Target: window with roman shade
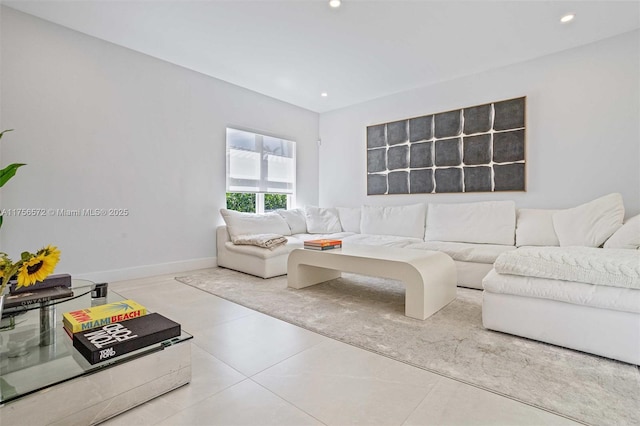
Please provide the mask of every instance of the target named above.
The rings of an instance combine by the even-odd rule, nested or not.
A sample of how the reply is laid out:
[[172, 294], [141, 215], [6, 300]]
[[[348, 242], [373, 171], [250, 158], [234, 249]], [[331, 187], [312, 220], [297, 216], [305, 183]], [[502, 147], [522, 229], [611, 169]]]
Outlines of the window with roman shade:
[[295, 142], [289, 140], [232, 128], [226, 128], [227, 151], [226, 184], [227, 193], [257, 193], [256, 204], [256, 211], [262, 210], [264, 203], [264, 194], [281, 194], [287, 198], [287, 204], [290, 204], [290, 199], [295, 193], [296, 164], [295, 159]]

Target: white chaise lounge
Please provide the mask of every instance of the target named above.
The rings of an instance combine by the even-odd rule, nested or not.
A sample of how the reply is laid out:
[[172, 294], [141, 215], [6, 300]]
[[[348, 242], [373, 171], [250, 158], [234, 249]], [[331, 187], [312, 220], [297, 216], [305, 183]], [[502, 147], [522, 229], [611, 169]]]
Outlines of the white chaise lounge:
[[487, 328], [554, 344], [635, 364], [640, 364], [640, 254], [637, 250], [588, 248], [584, 247], [542, 247], [538, 248], [522, 248], [498, 258], [494, 268], [484, 280], [483, 307], [483, 324]]

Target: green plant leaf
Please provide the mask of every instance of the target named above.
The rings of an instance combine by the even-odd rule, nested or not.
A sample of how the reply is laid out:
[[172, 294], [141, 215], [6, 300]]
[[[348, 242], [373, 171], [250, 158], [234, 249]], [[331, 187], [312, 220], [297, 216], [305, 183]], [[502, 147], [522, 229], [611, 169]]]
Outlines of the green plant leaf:
[[15, 130], [13, 129], [8, 129], [6, 130], [5, 130], [1, 132], [0, 133], [0, 140], [4, 134], [4, 133], [9, 132]]
[[8, 182], [16, 173], [17, 169], [22, 166], [27, 165], [25, 164], [19, 163], [15, 163], [8, 166], [1, 170], [0, 171], [0, 187], [4, 186], [4, 184]]
[[1, 214], [0, 216], [0, 228], [2, 225], [3, 221], [3, 217]]

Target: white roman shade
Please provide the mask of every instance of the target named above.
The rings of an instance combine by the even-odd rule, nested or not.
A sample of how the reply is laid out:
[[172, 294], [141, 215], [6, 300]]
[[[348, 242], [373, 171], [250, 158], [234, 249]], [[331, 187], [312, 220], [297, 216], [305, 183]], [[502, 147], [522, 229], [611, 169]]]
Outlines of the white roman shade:
[[231, 128], [227, 128], [227, 192], [245, 192], [293, 194], [295, 187], [295, 142]]

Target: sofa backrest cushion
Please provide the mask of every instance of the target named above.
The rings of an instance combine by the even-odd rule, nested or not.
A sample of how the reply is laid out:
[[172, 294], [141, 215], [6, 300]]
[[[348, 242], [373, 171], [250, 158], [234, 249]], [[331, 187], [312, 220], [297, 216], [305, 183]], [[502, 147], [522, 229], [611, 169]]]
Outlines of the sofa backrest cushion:
[[640, 214], [627, 220], [604, 244], [604, 248], [640, 249]]
[[560, 211], [553, 215], [553, 224], [561, 246], [575, 246], [598, 247], [604, 243], [608, 238], [622, 226], [624, 215], [624, 207], [621, 194], [613, 193], [576, 207]]
[[362, 206], [361, 228], [362, 234], [392, 235], [397, 236], [417, 238], [422, 239], [424, 235], [426, 208], [424, 203], [401, 206]]
[[307, 232], [314, 234], [324, 234], [337, 233], [342, 231], [337, 209], [335, 208], [323, 208], [312, 206], [306, 206], [305, 209]]
[[291, 235], [290, 229], [286, 222], [279, 214], [275, 213], [256, 214], [239, 212], [222, 208], [220, 212], [227, 226], [228, 231], [231, 238], [237, 237], [242, 235], [259, 234], [270, 234]]
[[560, 210], [542, 209], [528, 209], [522, 208], [517, 210], [516, 233], [516, 246], [559, 246], [560, 244], [553, 225], [553, 215]]
[[289, 227], [291, 234], [300, 234], [307, 233], [306, 218], [304, 210], [300, 209], [293, 209], [289, 210], [275, 210], [286, 222]]
[[337, 207], [338, 212], [341, 225], [343, 231], [348, 232], [361, 233], [361, 207], [354, 208], [348, 207]]
[[492, 201], [488, 202], [445, 204], [430, 204], [427, 215], [425, 241], [444, 241], [509, 245], [514, 245], [516, 217], [515, 203], [511, 201]]

